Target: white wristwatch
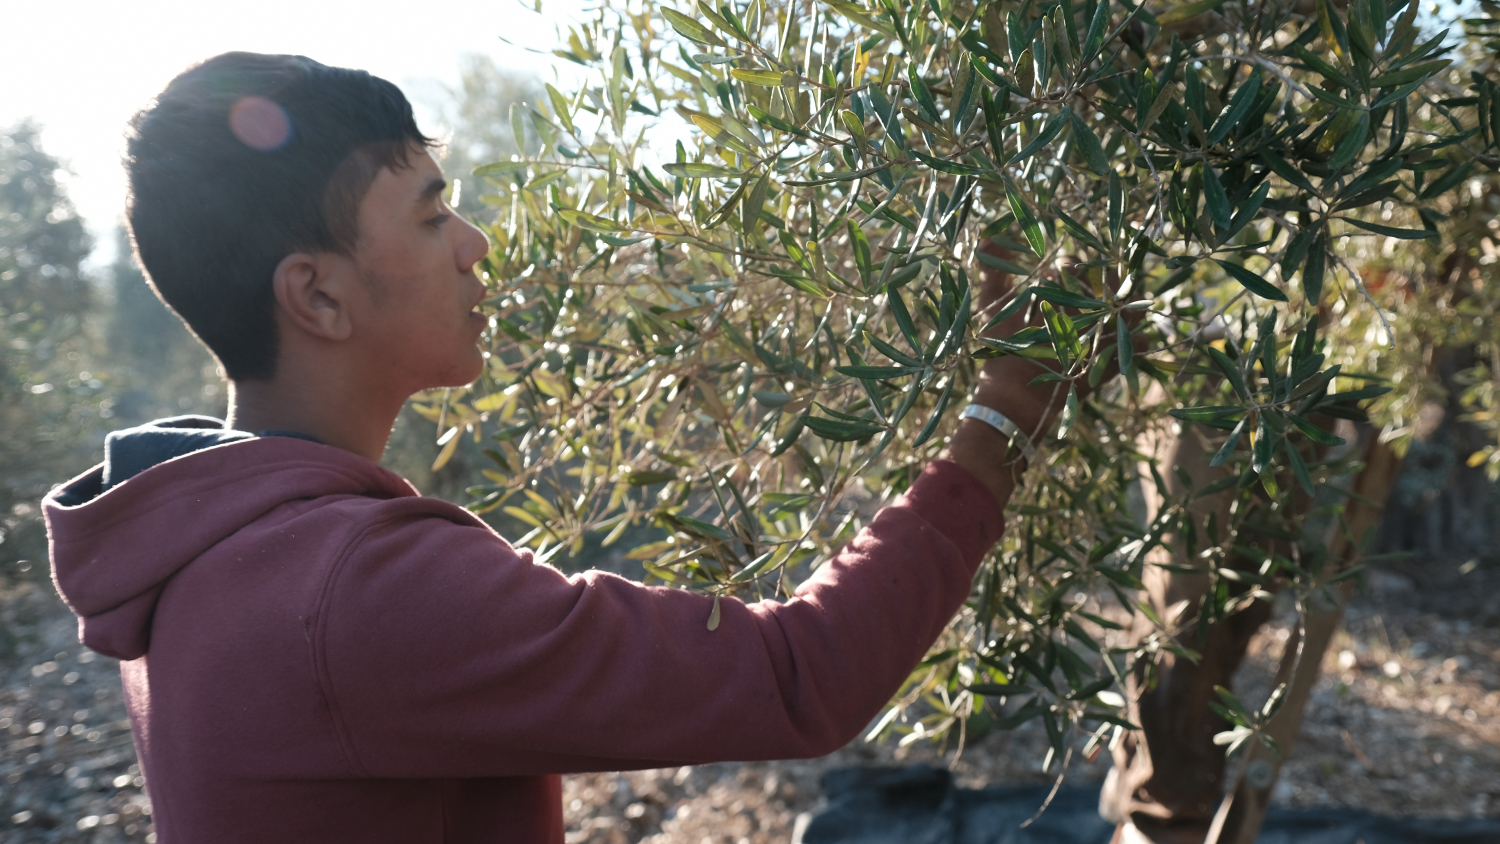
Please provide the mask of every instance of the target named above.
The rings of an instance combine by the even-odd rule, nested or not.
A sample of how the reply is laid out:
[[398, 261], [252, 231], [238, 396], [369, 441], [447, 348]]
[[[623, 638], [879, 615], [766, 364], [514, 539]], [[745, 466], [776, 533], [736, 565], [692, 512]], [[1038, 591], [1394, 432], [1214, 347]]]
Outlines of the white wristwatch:
[[1042, 457], [1029, 438], [1014, 422], [999, 412], [989, 407], [977, 404], [970, 404], [960, 413], [960, 418], [974, 418], [989, 425], [1010, 439], [1011, 443], [1018, 449], [1031, 465], [1041, 465]]

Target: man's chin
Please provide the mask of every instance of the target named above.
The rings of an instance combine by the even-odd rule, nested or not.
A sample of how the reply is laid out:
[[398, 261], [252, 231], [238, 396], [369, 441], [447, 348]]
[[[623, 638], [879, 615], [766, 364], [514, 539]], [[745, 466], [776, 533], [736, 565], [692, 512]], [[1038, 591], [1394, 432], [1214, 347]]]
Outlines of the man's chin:
[[477, 381], [482, 371], [482, 366], [460, 371], [456, 370], [450, 373], [424, 381], [422, 386], [413, 391], [412, 396], [429, 390], [467, 387]]
[[465, 387], [476, 381], [483, 373], [485, 362], [481, 352], [476, 347], [472, 353], [472, 357], [460, 367], [456, 367], [453, 373], [443, 379], [443, 383], [435, 386], [451, 388]]

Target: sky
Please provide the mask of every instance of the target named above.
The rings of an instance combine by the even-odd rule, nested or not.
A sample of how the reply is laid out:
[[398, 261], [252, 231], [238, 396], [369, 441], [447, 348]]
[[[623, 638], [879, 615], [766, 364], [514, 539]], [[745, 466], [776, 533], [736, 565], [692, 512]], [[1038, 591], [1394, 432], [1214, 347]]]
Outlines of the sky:
[[543, 16], [514, 0], [425, 0], [419, 3], [388, 0], [240, 0], [7, 0], [3, 17], [9, 35], [0, 56], [0, 129], [31, 117], [42, 127], [42, 147], [72, 171], [64, 185], [97, 240], [92, 266], [113, 260], [113, 231], [124, 209], [123, 131], [130, 116], [149, 103], [173, 76], [200, 60], [231, 50], [303, 54], [326, 64], [366, 69], [403, 87], [416, 108], [420, 126], [431, 135], [445, 131], [435, 111], [445, 87], [458, 84], [460, 57], [468, 53], [489, 54], [500, 66], [527, 72], [548, 81], [567, 71], [567, 63], [504, 43], [500, 37], [546, 51], [556, 42], [554, 16], [579, 7], [577, 0], [547, 0]]

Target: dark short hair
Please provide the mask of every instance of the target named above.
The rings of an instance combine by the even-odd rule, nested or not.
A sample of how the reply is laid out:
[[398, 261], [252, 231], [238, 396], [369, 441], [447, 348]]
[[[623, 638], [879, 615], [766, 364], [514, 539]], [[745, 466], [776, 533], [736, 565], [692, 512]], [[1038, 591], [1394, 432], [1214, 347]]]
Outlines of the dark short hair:
[[412, 145], [433, 145], [417, 128], [409, 102], [395, 85], [363, 71], [330, 67], [301, 56], [230, 52], [205, 61], [175, 77], [152, 105], [132, 118], [125, 162], [131, 187], [127, 215], [138, 256], [155, 290], [218, 358], [230, 380], [263, 380], [274, 376], [278, 347], [272, 277], [282, 258], [299, 251], [350, 253], [356, 243], [358, 206], [381, 168], [406, 166]]

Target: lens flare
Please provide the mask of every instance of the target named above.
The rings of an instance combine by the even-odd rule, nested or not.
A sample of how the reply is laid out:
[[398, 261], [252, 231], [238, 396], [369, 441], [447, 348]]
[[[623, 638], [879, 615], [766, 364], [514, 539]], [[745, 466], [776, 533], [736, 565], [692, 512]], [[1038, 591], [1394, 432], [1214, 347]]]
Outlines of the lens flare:
[[288, 141], [291, 135], [291, 125], [289, 117], [280, 106], [265, 97], [250, 95], [242, 98], [235, 103], [229, 114], [229, 128], [241, 142], [254, 149], [265, 151], [278, 149]]

